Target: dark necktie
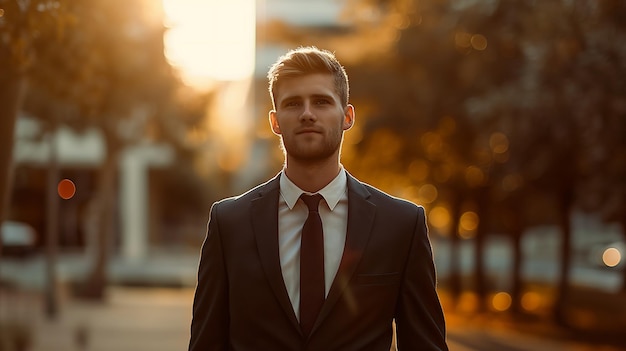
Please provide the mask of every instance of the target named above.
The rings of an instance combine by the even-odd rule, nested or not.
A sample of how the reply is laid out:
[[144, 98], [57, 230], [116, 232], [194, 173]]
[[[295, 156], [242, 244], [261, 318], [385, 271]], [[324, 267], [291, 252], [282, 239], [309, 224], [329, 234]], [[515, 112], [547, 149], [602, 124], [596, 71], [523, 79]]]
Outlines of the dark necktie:
[[324, 257], [323, 232], [321, 219], [318, 210], [319, 203], [322, 198], [321, 194], [309, 195], [302, 194], [301, 198], [309, 208], [309, 213], [302, 230], [301, 243], [300, 284], [300, 323], [302, 330], [305, 335], [309, 335], [324, 302], [325, 298], [324, 265]]

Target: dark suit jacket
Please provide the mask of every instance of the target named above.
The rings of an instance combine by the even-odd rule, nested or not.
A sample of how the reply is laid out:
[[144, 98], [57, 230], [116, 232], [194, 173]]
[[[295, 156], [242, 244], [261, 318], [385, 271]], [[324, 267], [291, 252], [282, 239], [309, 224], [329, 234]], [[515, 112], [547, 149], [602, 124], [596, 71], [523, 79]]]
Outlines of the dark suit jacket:
[[310, 336], [304, 338], [292, 307], [282, 276], [279, 256], [278, 229], [279, 176], [238, 197], [223, 200], [212, 205], [206, 238], [203, 245], [198, 273], [198, 281], [194, 300], [189, 351], [233, 350], [238, 351], [272, 351], [303, 350], [326, 351], [340, 350], [389, 351], [392, 337], [392, 319], [396, 322], [398, 347], [399, 351], [418, 350], [446, 350], [444, 315], [435, 289], [436, 280], [430, 243], [428, 239], [423, 208], [388, 195], [348, 175], [348, 222], [345, 248], [338, 272]]

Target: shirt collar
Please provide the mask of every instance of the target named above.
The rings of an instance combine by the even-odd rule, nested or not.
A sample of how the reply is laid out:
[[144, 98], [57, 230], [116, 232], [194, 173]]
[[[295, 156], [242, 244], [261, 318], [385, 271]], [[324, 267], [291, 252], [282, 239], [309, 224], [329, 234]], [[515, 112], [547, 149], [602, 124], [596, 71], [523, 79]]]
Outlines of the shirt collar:
[[[324, 188], [317, 192], [318, 193], [323, 196], [331, 211], [332, 211], [347, 191], [347, 176], [343, 166], [340, 165], [340, 170], [337, 176], [328, 184]], [[280, 191], [281, 195], [290, 209], [293, 209], [302, 193], [311, 194], [301, 189], [290, 180], [286, 175], [284, 169], [281, 171], [280, 184]]]

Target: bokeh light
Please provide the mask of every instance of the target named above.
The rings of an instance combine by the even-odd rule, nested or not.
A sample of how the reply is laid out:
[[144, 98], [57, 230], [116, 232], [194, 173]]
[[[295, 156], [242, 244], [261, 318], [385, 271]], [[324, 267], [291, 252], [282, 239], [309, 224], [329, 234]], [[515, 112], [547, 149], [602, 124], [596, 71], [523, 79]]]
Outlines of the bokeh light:
[[472, 38], [471, 34], [470, 34], [466, 32], [457, 32], [455, 35], [455, 42], [458, 47], [464, 48], [468, 48], [472, 45], [471, 42]]
[[61, 198], [66, 200], [71, 198], [75, 195], [76, 189], [75, 185], [71, 180], [67, 179], [63, 179], [58, 183], [58, 187], [57, 188], [58, 194]]
[[517, 174], [509, 174], [504, 177], [502, 181], [502, 189], [507, 192], [511, 192], [516, 190], [522, 186], [524, 182], [524, 180], [521, 175]]
[[521, 300], [521, 307], [527, 311], [532, 312], [538, 310], [541, 306], [542, 302], [542, 298], [540, 294], [535, 292], [530, 291], [523, 294]]
[[621, 254], [619, 250], [616, 248], [612, 247], [605, 250], [602, 256], [603, 263], [607, 266], [610, 267], [614, 267], [618, 265], [621, 261]]
[[466, 168], [465, 173], [465, 177], [467, 184], [471, 187], [477, 187], [481, 185], [485, 182], [485, 175], [483, 171], [478, 167], [474, 166], [470, 166]]
[[444, 142], [440, 134], [433, 132], [427, 132], [422, 135], [421, 140], [422, 145], [426, 151], [428, 159], [436, 159], [443, 152], [444, 148]]
[[492, 150], [493, 155], [493, 159], [497, 162], [504, 163], [508, 161], [510, 156], [508, 150], [509, 152], [509, 140], [505, 133], [497, 132], [490, 135], [489, 142], [490, 149]]
[[507, 310], [511, 307], [512, 301], [511, 295], [505, 292], [500, 292], [496, 294], [495, 294], [492, 299], [492, 305], [495, 310], [502, 312]]
[[457, 309], [461, 312], [473, 312], [477, 310], [479, 303], [479, 299], [477, 295], [473, 292], [465, 291], [459, 297], [457, 305]]
[[436, 182], [440, 183], [444, 183], [448, 181], [451, 177], [453, 175], [454, 169], [451, 164], [442, 164], [433, 171], [433, 177]]
[[456, 122], [453, 117], [449, 116], [444, 116], [439, 123], [439, 126], [438, 131], [439, 131], [441, 135], [447, 136], [451, 136], [456, 130]]
[[430, 203], [434, 202], [437, 198], [438, 197], [438, 193], [437, 189], [434, 185], [430, 184], [425, 184], [419, 188], [418, 195], [420, 202], [425, 203]]
[[427, 162], [423, 160], [415, 160], [410, 163], [408, 170], [409, 176], [414, 180], [419, 182], [425, 180], [428, 176], [430, 172], [429, 166]]
[[480, 34], [476, 34], [471, 36], [470, 42], [472, 47], [476, 50], [477, 50], [481, 51], [486, 49], [487, 47], [488, 42], [485, 36], [484, 36]]
[[449, 212], [445, 207], [441, 206], [437, 206], [432, 209], [429, 214], [428, 218], [431, 225], [435, 227], [440, 229], [444, 228], [449, 225], [450, 220], [450, 216]]
[[509, 148], [509, 142], [508, 138], [505, 134], [498, 132], [491, 134], [489, 141], [490, 146], [493, 152], [497, 154], [501, 154], [507, 152]]
[[460, 218], [459, 225], [459, 235], [463, 238], [468, 239], [474, 237], [479, 223], [479, 216], [475, 212], [471, 211], [467, 211], [462, 214]]

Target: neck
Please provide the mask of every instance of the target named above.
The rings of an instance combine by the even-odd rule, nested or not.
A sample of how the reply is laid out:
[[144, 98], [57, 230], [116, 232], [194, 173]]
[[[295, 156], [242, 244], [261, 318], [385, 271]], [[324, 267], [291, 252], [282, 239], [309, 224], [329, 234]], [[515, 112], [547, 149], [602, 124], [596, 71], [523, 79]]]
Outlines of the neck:
[[314, 193], [319, 191], [327, 185], [338, 175], [340, 168], [339, 160], [338, 157], [332, 157], [328, 159], [313, 163], [308, 161], [304, 162], [287, 157], [285, 169], [285, 173], [293, 183], [303, 190], [309, 192]]

